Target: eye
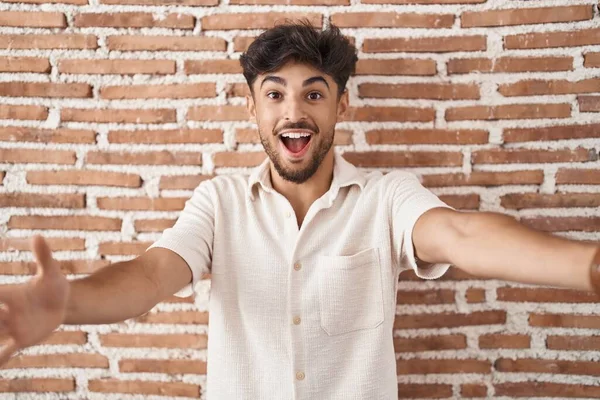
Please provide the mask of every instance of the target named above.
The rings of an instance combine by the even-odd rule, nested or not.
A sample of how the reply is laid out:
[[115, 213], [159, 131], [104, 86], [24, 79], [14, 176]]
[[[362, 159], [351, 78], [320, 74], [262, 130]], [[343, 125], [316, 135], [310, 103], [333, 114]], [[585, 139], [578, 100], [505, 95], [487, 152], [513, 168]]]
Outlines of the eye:
[[273, 91], [268, 93], [267, 92], [267, 97], [269, 97], [271, 99], [276, 100], [280, 98], [281, 94], [278, 92]]
[[311, 100], [318, 100], [322, 98], [323, 97], [321, 93], [317, 92], [312, 92], [308, 94], [308, 98]]

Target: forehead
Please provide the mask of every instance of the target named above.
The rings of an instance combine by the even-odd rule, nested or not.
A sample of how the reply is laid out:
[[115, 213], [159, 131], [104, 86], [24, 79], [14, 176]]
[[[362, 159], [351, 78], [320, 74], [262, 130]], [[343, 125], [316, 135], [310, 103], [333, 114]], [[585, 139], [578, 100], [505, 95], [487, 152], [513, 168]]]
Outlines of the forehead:
[[[331, 88], [335, 83], [334, 79], [329, 75], [324, 73], [320, 70], [309, 64], [290, 61], [277, 70], [264, 73], [258, 75], [254, 85], [260, 87], [265, 80], [264, 85], [271, 84], [282, 84], [284, 80], [286, 85], [302, 86], [307, 79], [318, 77], [322, 77]], [[282, 79], [270, 79], [264, 80], [269, 77], [276, 77]], [[320, 80], [313, 80], [314, 83], [320, 82]]]

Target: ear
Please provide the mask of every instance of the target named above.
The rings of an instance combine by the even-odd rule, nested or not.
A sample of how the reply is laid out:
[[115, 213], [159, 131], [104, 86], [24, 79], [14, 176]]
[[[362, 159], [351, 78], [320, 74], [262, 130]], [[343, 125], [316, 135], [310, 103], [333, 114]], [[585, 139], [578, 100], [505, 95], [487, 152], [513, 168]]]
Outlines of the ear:
[[337, 114], [338, 118], [343, 116], [347, 110], [349, 106], [349, 96], [348, 91], [346, 88], [343, 93], [340, 95], [340, 99], [338, 101], [337, 110]]
[[246, 105], [248, 112], [250, 116], [250, 121], [257, 123], [256, 122], [256, 109], [253, 97], [250, 93], [250, 95], [246, 95], [246, 100], [247, 104]]

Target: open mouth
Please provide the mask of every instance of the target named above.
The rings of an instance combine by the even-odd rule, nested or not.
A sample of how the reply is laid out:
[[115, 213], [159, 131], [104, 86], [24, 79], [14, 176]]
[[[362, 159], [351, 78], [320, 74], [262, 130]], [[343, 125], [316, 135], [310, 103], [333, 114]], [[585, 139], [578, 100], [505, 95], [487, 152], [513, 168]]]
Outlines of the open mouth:
[[291, 155], [298, 156], [302, 155], [308, 147], [312, 137], [311, 133], [304, 131], [300, 132], [286, 132], [280, 135], [281, 141], [284, 147]]

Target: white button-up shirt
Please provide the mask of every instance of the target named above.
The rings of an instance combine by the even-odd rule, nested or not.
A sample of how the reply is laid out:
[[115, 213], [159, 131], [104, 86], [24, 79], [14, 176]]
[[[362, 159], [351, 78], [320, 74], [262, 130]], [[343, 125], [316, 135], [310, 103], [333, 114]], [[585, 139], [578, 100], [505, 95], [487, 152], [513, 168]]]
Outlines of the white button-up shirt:
[[336, 154], [333, 178], [329, 191], [311, 205], [299, 229], [291, 204], [285, 197], [273, 189], [270, 178], [269, 159], [255, 169], [249, 178], [239, 175], [223, 175], [201, 183], [187, 203], [174, 227], [166, 230], [153, 247], [168, 248], [180, 255], [188, 264], [193, 274], [193, 282], [178, 294], [187, 296], [204, 273], [212, 273], [209, 314], [207, 362], [207, 392], [209, 400], [363, 400], [397, 399], [398, 389], [392, 330], [395, 314], [398, 276], [402, 270], [413, 268], [419, 276], [428, 279], [437, 278], [448, 269], [448, 265], [436, 265], [422, 270], [417, 268], [412, 241], [412, 231], [417, 219], [428, 209], [447, 206], [422, 186], [413, 174], [396, 171], [384, 175], [380, 172], [363, 173]]

